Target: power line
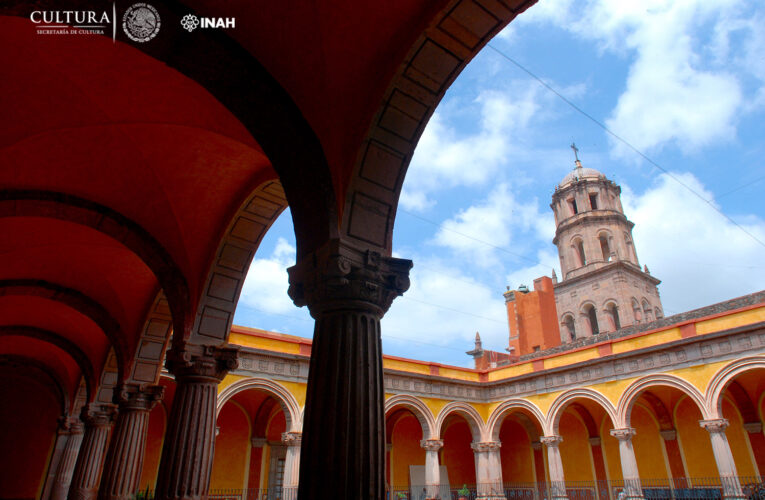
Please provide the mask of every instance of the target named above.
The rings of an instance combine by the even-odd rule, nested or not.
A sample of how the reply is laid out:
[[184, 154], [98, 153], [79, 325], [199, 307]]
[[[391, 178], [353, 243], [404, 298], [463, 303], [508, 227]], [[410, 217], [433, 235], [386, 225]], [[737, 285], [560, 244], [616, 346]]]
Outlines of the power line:
[[765, 247], [765, 243], [750, 232], [721, 210], [711, 201], [707, 199], [638, 149], [626, 140], [611, 130], [604, 124], [568, 99], [541, 78], [516, 61], [508, 55], [491, 44], [487, 44], [487, 47], [491, 49], [534, 79], [567, 104], [581, 114], [593, 122], [611, 136], [628, 147], [646, 161], [664, 173], [680, 185], [682, 186], [713, 209], [763, 247]]

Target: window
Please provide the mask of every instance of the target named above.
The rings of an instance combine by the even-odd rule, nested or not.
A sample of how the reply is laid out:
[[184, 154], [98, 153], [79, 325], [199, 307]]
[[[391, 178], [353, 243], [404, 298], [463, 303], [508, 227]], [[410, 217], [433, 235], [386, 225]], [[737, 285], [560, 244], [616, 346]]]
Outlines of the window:
[[608, 316], [612, 324], [614, 331], [621, 329], [620, 321], [619, 317], [618, 308], [615, 303], [610, 303], [607, 307]]
[[570, 210], [572, 215], [574, 215], [578, 214], [578, 210], [575, 198], [571, 198], [567, 200], [569, 205]]
[[534, 346], [533, 347], [533, 352], [539, 352], [540, 350], [540, 346], [538, 345]]
[[580, 266], [585, 266], [587, 263], [583, 245], [583, 240], [579, 239], [575, 241], [575, 247], [579, 261]]
[[599, 235], [599, 240], [603, 258], [604, 262], [611, 262], [611, 252], [608, 241], [608, 238], [606, 234]]
[[659, 308], [655, 308], [655, 318], [657, 319], [661, 319], [663, 316], [663, 314]]
[[643, 300], [643, 310], [644, 316], [647, 322], [653, 321], [653, 311], [649, 303], [645, 300]]
[[569, 341], [575, 341], [576, 337], [575, 325], [573, 316], [568, 315], [564, 318], [563, 322], [569, 337]]
[[595, 193], [589, 195], [590, 204], [592, 210], [597, 210], [598, 208], [597, 197], [599, 196]]
[[634, 318], [636, 323], [640, 323], [642, 320], [642, 313], [640, 305], [637, 300], [634, 298], [632, 300], [632, 306]]
[[591, 334], [595, 335], [599, 334], [599, 330], [596, 311], [594, 307], [590, 304], [586, 305], [584, 310], [590, 324]]

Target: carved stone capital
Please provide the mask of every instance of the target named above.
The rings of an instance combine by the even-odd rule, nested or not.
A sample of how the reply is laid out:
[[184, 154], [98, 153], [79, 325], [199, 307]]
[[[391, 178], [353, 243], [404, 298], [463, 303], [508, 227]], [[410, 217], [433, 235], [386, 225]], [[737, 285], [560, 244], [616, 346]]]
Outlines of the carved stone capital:
[[677, 433], [675, 429], [668, 429], [666, 430], [660, 430], [660, 434], [662, 438], [666, 441], [673, 441], [677, 439]]
[[340, 239], [334, 239], [289, 269], [289, 295], [297, 306], [301, 307], [307, 305], [314, 317], [327, 311], [355, 308], [361, 309], [382, 317], [396, 297], [403, 294], [409, 287], [409, 272], [413, 261], [383, 256], [379, 253], [368, 250], [360, 250]]
[[429, 439], [420, 441], [420, 446], [427, 451], [433, 451], [438, 452], [443, 446], [445, 441], [438, 439]]
[[83, 422], [79, 418], [67, 415], [58, 418], [58, 426], [57, 431], [59, 435], [63, 435], [82, 434], [84, 427]]
[[178, 380], [182, 379], [204, 381], [218, 383], [225, 377], [228, 372], [238, 366], [238, 355], [239, 347], [230, 345], [220, 346], [186, 344], [179, 350], [175, 348], [168, 351], [166, 357], [166, 367]]
[[621, 441], [627, 441], [631, 440], [636, 433], [635, 429], [631, 427], [626, 428], [622, 428], [614, 429], [610, 430], [610, 434], [614, 437]]
[[498, 451], [501, 446], [501, 442], [471, 442], [471, 448], [475, 451], [479, 452]]
[[699, 425], [706, 430], [711, 433], [721, 433], [725, 431], [729, 425], [728, 419], [720, 418], [721, 419], [703, 420], [699, 421]]
[[119, 407], [120, 411], [148, 411], [152, 409], [157, 402], [161, 401], [164, 394], [165, 387], [160, 385], [155, 385], [132, 383], [118, 385], [113, 396], [113, 400]]
[[82, 409], [80, 419], [84, 422], [85, 426], [93, 428], [110, 426], [114, 421], [117, 414], [117, 406], [113, 404], [97, 403], [92, 403], [85, 405]]
[[281, 436], [281, 441], [287, 446], [300, 446], [302, 441], [302, 432], [284, 432]]
[[762, 432], [763, 428], [763, 426], [761, 422], [747, 422], [749, 423], [744, 423], [743, 426], [746, 431], [751, 434], [757, 434]]
[[541, 450], [542, 448], [542, 443], [539, 441], [535, 441], [530, 443], [533, 450]]
[[554, 435], [550, 436], [540, 436], [540, 440], [546, 447], [551, 448], [557, 448], [563, 440], [562, 436]]
[[601, 438], [596, 436], [597, 437], [590, 437], [589, 440], [589, 444], [592, 446], [600, 446], [601, 444]]
[[267, 440], [268, 439], [264, 438], [253, 437], [252, 439], [251, 437], [251, 446], [255, 448], [261, 448], [267, 444]]

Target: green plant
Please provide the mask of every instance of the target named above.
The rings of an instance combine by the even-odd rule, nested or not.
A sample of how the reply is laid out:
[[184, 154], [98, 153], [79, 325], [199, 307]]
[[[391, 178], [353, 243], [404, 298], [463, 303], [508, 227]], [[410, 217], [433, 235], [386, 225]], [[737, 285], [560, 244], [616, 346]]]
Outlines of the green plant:
[[458, 494], [462, 496], [469, 496], [470, 494], [470, 490], [468, 489], [466, 484], [463, 484], [463, 486], [459, 491], [458, 489]]
[[396, 496], [400, 499], [398, 500], [406, 500], [407, 498], [407, 497], [406, 493], [400, 492], [396, 494], [398, 495]]

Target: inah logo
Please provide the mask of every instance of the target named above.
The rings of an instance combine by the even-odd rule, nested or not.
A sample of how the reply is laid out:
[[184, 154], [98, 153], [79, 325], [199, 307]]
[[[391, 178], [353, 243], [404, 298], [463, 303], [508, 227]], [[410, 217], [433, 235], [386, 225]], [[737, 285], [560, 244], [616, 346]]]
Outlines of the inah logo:
[[199, 18], [195, 15], [191, 14], [186, 14], [181, 20], [181, 24], [183, 28], [190, 32], [194, 31], [198, 26], [200, 29], [213, 28], [235, 28], [235, 17], [227, 17], [225, 18], [221, 17], [215, 18], [203, 17]]
[[199, 25], [199, 21], [196, 16], [191, 14], [187, 14], [182, 18], [181, 23], [182, 27], [190, 32], [191, 32]]
[[160, 17], [156, 9], [151, 5], [144, 3], [136, 3], [127, 9], [123, 17], [123, 29], [126, 35], [132, 40], [141, 43], [146, 42], [154, 38], [157, 34], [161, 25]]

